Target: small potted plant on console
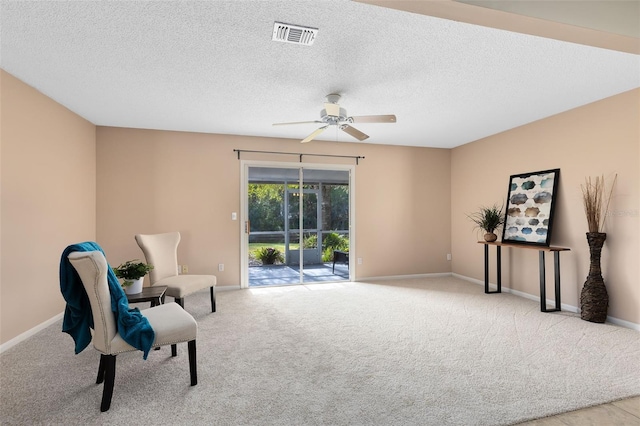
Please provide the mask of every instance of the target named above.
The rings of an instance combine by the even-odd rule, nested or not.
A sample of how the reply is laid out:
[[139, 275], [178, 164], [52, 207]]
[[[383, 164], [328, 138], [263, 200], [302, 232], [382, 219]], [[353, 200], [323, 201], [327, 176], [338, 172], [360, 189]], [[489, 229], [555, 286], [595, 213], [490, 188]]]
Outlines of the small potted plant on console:
[[144, 277], [153, 267], [153, 266], [137, 260], [126, 261], [114, 269], [115, 276], [123, 280], [122, 286], [127, 294], [136, 294], [142, 291]]
[[478, 211], [466, 216], [476, 224], [476, 228], [480, 229], [485, 232], [484, 236], [484, 240], [488, 242], [493, 242], [497, 240], [497, 236], [494, 231], [504, 224], [505, 216], [504, 218], [503, 207], [498, 207], [496, 203], [492, 206], [488, 207], [481, 207]]

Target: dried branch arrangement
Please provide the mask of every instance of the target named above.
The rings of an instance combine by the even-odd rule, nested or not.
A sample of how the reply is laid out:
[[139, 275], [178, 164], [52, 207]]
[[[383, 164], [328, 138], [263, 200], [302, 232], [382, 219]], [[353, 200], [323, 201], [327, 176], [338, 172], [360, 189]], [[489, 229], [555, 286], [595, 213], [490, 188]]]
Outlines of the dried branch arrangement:
[[617, 180], [617, 174], [616, 174], [607, 196], [605, 195], [606, 189], [604, 176], [596, 177], [594, 182], [591, 177], [585, 178], [585, 184], [581, 186], [583, 197], [584, 208], [588, 224], [589, 232], [602, 232], [605, 223], [610, 202], [615, 184]]

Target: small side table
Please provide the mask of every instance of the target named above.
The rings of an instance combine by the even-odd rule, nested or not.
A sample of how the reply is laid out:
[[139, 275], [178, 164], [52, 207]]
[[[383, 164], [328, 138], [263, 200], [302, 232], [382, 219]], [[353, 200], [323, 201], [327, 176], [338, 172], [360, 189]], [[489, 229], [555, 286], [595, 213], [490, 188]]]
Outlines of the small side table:
[[134, 294], [126, 294], [129, 303], [133, 303], [150, 302], [152, 307], [164, 304], [165, 294], [168, 286], [154, 286], [150, 287], [143, 287], [142, 292]]

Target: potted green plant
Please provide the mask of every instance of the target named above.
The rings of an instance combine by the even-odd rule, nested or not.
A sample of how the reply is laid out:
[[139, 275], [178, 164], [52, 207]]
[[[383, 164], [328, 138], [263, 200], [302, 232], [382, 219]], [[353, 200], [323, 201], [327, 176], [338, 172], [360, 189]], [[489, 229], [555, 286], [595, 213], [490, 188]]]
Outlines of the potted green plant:
[[136, 294], [142, 292], [143, 280], [144, 276], [151, 270], [153, 269], [153, 266], [137, 260], [126, 261], [114, 269], [115, 276], [123, 280], [122, 286], [127, 294]]
[[489, 207], [482, 206], [478, 211], [466, 216], [477, 225], [475, 228], [480, 229], [485, 232], [484, 236], [484, 240], [488, 242], [493, 242], [497, 240], [497, 236], [494, 231], [504, 224], [505, 219], [502, 206], [499, 207], [495, 204]]

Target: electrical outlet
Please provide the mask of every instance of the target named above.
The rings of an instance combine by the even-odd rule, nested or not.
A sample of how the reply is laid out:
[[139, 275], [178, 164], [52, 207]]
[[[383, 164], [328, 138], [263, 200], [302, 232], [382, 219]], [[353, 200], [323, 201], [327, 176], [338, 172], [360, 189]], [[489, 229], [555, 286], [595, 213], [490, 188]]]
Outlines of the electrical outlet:
[[182, 265], [182, 274], [188, 274], [188, 266], [186, 265]]
[[223, 272], [224, 270], [224, 264], [220, 263], [218, 266], [218, 271]]
[[452, 256], [451, 254], [447, 254], [447, 260], [450, 261], [452, 260]]
[[363, 259], [361, 258], [357, 258], [357, 264], [361, 265], [363, 263]]

